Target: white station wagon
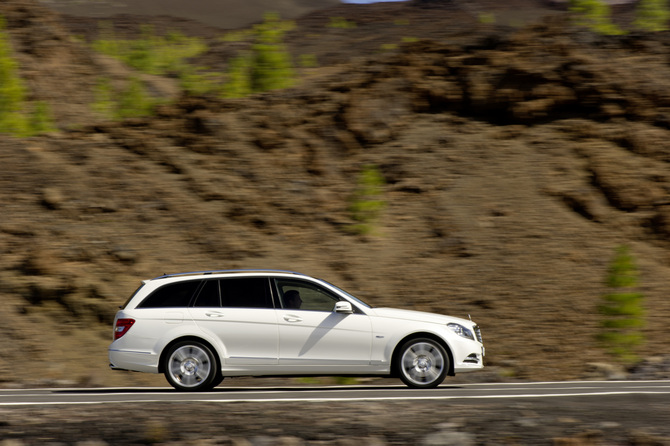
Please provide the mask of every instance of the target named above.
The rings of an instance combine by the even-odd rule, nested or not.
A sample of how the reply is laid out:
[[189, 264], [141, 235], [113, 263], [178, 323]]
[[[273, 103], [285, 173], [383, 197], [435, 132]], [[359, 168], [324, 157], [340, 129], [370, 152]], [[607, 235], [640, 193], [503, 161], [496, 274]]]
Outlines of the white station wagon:
[[411, 388], [432, 388], [438, 386], [446, 376], [482, 368], [484, 352], [479, 326], [469, 320], [436, 314], [387, 308], [374, 308], [328, 282], [290, 271], [260, 270], [226, 270], [164, 275], [144, 282], [115, 315], [114, 339], [109, 348], [110, 367], [115, 370], [162, 373], [173, 387], [182, 391], [207, 391], [220, 384], [224, 377], [243, 376], [397, 376]]

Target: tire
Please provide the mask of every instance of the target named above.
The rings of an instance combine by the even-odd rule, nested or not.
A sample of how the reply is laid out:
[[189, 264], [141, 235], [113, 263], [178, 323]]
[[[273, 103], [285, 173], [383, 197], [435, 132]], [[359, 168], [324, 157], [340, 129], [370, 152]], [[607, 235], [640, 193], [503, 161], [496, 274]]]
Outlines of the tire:
[[444, 380], [450, 368], [450, 358], [444, 347], [434, 340], [427, 338], [416, 338], [408, 341], [403, 344], [398, 353], [395, 366], [398, 374], [403, 383], [412, 388], [435, 388]]
[[178, 391], [206, 391], [210, 390], [221, 382], [222, 378], [216, 358], [210, 348], [201, 342], [189, 340], [176, 343], [170, 348], [165, 356], [163, 367], [165, 376], [168, 382]]

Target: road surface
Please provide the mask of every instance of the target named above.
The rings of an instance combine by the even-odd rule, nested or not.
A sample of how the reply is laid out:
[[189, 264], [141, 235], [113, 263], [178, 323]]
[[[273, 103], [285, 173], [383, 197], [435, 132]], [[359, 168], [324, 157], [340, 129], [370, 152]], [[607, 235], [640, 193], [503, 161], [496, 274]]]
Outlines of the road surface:
[[529, 399], [546, 399], [564, 397], [600, 397], [618, 395], [667, 395], [670, 402], [670, 381], [568, 381], [563, 382], [509, 383], [442, 385], [436, 389], [424, 390], [410, 389], [404, 386], [368, 386], [364, 385], [346, 386], [282, 387], [219, 387], [210, 392], [194, 393], [182, 393], [169, 388], [96, 388], [0, 390], [0, 406], [76, 405], [81, 404], [175, 402], [197, 402], [220, 403], [242, 402], [251, 403], [286, 402], [325, 402], [386, 401], [447, 401], [464, 402], [471, 400], [498, 402], [502, 399], [516, 400]]

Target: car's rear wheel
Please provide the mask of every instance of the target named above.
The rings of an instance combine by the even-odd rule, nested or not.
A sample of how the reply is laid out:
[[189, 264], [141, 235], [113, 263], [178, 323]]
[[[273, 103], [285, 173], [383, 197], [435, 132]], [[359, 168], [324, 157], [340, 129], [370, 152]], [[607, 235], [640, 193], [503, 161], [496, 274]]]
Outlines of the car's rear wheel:
[[205, 391], [210, 390], [221, 382], [222, 379], [216, 358], [210, 348], [204, 344], [197, 341], [189, 340], [176, 343], [171, 347], [165, 356], [164, 373], [169, 383], [176, 389], [180, 391]]
[[445, 378], [450, 368], [450, 361], [449, 356], [444, 347], [434, 340], [427, 338], [416, 338], [405, 342], [401, 347], [397, 356], [396, 368], [400, 378], [407, 386], [414, 388], [433, 388], [438, 386]]

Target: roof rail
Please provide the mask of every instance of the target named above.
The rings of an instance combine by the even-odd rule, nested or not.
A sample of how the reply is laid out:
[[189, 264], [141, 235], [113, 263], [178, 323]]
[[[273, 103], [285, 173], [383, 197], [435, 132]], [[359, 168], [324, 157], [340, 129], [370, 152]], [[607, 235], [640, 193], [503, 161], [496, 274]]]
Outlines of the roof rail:
[[230, 269], [228, 270], [212, 270], [189, 272], [178, 273], [170, 274], [164, 274], [160, 276], [154, 278], [150, 280], [152, 280], [191, 275], [205, 275], [216, 274], [239, 273], [281, 273], [298, 275], [302, 276], [306, 276], [305, 274], [293, 271], [287, 270], [263, 269]]

